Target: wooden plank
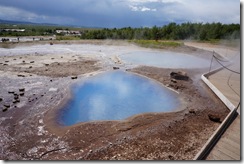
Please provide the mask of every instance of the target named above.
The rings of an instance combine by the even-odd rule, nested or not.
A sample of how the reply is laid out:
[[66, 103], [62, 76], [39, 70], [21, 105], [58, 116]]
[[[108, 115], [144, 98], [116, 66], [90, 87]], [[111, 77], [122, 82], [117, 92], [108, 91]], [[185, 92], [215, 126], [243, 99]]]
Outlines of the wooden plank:
[[240, 147], [240, 141], [239, 143], [232, 140], [230, 140], [226, 138], [221, 138], [221, 142], [225, 142], [229, 145], [233, 145], [232, 146], [237, 148]]
[[231, 145], [225, 142], [220, 142], [215, 146], [218, 146], [220, 150], [225, 149], [229, 150], [230, 151], [234, 152], [239, 155], [240, 155], [240, 146], [238, 145], [239, 146], [235, 145]]
[[232, 143], [232, 145], [226, 142], [220, 142], [215, 146], [219, 145], [219, 147], [224, 147], [222, 148], [228, 149], [234, 151], [238, 151], [240, 154], [240, 145], [233, 145]]
[[223, 136], [222, 137], [222, 138], [226, 138], [230, 140], [234, 141], [238, 143], [240, 143], [240, 135], [238, 135], [233, 133], [231, 134], [227, 134]]
[[240, 155], [236, 154], [238, 153], [238, 150], [236, 150], [232, 151], [226, 148], [224, 148], [222, 144], [219, 144], [218, 147], [215, 148], [217, 149], [222, 153], [227, 155], [233, 158], [233, 159], [240, 160]]
[[228, 140], [234, 142], [238, 144], [240, 144], [240, 139], [239, 139], [233, 135], [228, 134], [228, 135], [223, 136], [221, 137], [227, 141]]
[[218, 158], [217, 160], [236, 160], [234, 158], [222, 152], [217, 149], [213, 149], [215, 150], [210, 153], [211, 154], [212, 154]]
[[[229, 130], [232, 134], [234, 131], [234, 134], [239, 134], [240, 136], [240, 127], [236, 126], [231, 126], [233, 127], [229, 127], [227, 131], [228, 132]], [[240, 126], [240, 125], [239, 124], [239, 126]]]

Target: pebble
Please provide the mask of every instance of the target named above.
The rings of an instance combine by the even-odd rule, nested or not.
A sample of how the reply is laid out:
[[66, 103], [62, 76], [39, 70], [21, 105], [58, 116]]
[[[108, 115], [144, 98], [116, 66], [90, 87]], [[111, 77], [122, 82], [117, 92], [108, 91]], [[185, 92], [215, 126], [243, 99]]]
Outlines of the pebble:
[[5, 107], [2, 111], [5, 112], [9, 109]]
[[4, 104], [4, 107], [9, 108], [10, 108], [10, 105], [8, 104]]
[[71, 79], [77, 79], [79, 77], [75, 76], [72, 76]]
[[20, 92], [24, 92], [25, 90], [25, 88], [20, 88], [19, 90]]

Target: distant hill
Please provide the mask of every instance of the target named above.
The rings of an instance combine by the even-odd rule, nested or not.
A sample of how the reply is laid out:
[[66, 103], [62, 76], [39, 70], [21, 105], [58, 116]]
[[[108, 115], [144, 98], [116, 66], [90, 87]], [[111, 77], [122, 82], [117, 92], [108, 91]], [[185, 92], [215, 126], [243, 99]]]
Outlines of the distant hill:
[[59, 26], [55, 24], [43, 23], [36, 23], [24, 21], [18, 21], [4, 20], [0, 19], [0, 24], [4, 24], [19, 25], [42, 25], [55, 26]]

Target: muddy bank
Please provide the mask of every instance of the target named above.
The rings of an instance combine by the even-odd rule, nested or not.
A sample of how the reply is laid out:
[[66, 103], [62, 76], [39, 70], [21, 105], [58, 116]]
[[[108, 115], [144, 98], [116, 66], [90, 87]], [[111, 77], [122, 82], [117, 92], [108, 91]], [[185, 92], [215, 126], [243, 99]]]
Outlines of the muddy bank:
[[[3, 61], [10, 61], [0, 65], [1, 72], [0, 77], [1, 95], [2, 101], [0, 101], [1, 112], [0, 123], [1, 137], [0, 148], [0, 159], [9, 160], [118, 160], [144, 160], [148, 159], [155, 160], [192, 160], [197, 153], [220, 124], [220, 123], [230, 111], [223, 104], [208, 88], [200, 79], [198, 75], [207, 70], [199, 69], [188, 69], [182, 70], [140, 66], [135, 68], [125, 69], [129, 72], [133, 72], [153, 79], [178, 92], [183, 102], [179, 112], [165, 113], [161, 113], [141, 114], [122, 121], [106, 121], [83, 123], [77, 124], [70, 127], [63, 127], [54, 123], [55, 117], [53, 113], [57, 106], [66, 100], [69, 88], [76, 80], [69, 76], [78, 76], [77, 79], [84, 79], [95, 74], [98, 71], [102, 71], [113, 70], [112, 64], [104, 66], [102, 62], [89, 58], [81, 58], [78, 56], [72, 58], [73, 54], [69, 56], [45, 56], [45, 61], [41, 55], [18, 56], [18, 59], [14, 60], [15, 56], [5, 56]], [[189, 76], [190, 80], [180, 80], [174, 79], [170, 76], [171, 72], [178, 72], [183, 71]], [[215, 122], [210, 119], [208, 115], [216, 115], [221, 121]], [[4, 113], [2, 110], [7, 103], [11, 106]], [[20, 102], [14, 104], [15, 94], [17, 94]], [[24, 92], [24, 95], [20, 96], [20, 92]], [[24, 75], [20, 77], [19, 74]]]

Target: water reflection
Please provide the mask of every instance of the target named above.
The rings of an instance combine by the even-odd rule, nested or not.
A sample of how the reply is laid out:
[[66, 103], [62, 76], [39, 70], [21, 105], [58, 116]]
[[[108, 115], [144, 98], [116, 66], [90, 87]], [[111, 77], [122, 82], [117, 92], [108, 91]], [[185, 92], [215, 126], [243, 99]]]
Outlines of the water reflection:
[[168, 112], [174, 109], [179, 105], [179, 101], [177, 98], [175, 93], [153, 81], [146, 78], [129, 73], [124, 72], [120, 71], [114, 71], [98, 75], [87, 80], [81, 84], [78, 84], [72, 87], [72, 98], [67, 104], [61, 111], [61, 124], [67, 125], [71, 125], [80, 122], [92, 121], [97, 120], [121, 120], [139, 113], [152, 112]]

